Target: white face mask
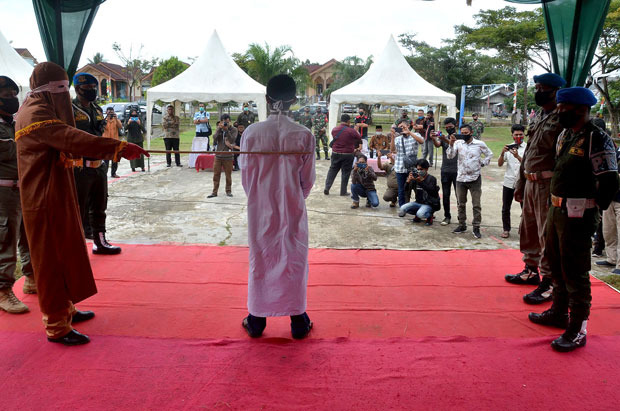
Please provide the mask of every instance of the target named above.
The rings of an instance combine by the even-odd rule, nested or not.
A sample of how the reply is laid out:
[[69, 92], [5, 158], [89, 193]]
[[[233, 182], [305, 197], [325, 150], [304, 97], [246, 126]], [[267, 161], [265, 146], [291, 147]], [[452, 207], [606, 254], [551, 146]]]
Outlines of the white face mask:
[[380, 135], [383, 133], [378, 131], [374, 133], [376, 134], [375, 135], [379, 136]]

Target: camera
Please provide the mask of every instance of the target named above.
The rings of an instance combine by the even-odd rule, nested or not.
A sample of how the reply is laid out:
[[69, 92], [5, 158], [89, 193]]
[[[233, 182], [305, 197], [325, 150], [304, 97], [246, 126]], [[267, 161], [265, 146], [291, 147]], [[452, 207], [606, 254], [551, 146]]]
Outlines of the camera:
[[471, 136], [470, 135], [460, 134], [455, 134], [455, 138], [458, 140], [462, 140], [465, 141], [469, 140]]
[[514, 149], [518, 149], [519, 148], [519, 144], [513, 143], [514, 144], [510, 144], [506, 145], [506, 149], [509, 151]]
[[418, 167], [415, 167], [411, 169], [410, 168], [409, 173], [411, 173], [412, 174], [414, 178], [420, 177], [419, 176], [419, 172], [417, 168]]
[[403, 129], [402, 127], [396, 127], [394, 128], [395, 132], [400, 133], [402, 133]]
[[225, 123], [222, 123], [223, 128], [224, 127], [228, 127], [229, 123], [227, 122], [223, 122]]

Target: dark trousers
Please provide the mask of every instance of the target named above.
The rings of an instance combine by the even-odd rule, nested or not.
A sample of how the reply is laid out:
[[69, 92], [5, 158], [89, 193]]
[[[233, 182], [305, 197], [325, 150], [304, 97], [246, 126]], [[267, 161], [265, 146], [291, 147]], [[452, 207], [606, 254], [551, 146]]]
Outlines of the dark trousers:
[[405, 198], [405, 188], [406, 182], [408, 175], [408, 173], [396, 173], [396, 177], [398, 185], [398, 203], [399, 207], [407, 203], [406, 199]]
[[0, 187], [0, 289], [12, 288], [15, 281], [15, 273], [17, 262], [17, 251], [19, 251], [23, 274], [29, 276], [33, 274], [33, 269], [31, 261], [29, 248], [22, 218], [20, 200], [20, 193], [18, 188], [4, 187]]
[[341, 172], [341, 184], [340, 195], [346, 195], [348, 186], [349, 178], [352, 171], [354, 158], [354, 154], [343, 154], [334, 152], [332, 154], [330, 167], [326, 178], [325, 187], [326, 192], [330, 190], [338, 173]]
[[512, 201], [513, 203], [515, 188], [509, 188], [503, 185], [502, 200], [502, 216], [503, 230], [507, 232], [511, 231], [511, 216], [510, 216]]
[[[112, 163], [111, 168], [111, 174], [109, 175], [113, 176], [117, 174], [116, 173], [118, 169], [118, 162], [111, 162]], [[105, 160], [105, 162], [106, 166], [110, 167], [110, 161], [111, 160]]]
[[86, 233], [92, 233], [105, 232], [106, 213], [108, 197], [107, 166], [103, 161], [101, 166], [97, 168], [81, 167], [74, 168], [74, 173], [78, 200], [83, 227]]
[[442, 198], [444, 213], [444, 218], [451, 218], [450, 203], [451, 191], [453, 188], [456, 196], [456, 184], [457, 172], [447, 172], [441, 171]]
[[560, 312], [567, 312], [570, 307], [571, 324], [579, 324], [589, 317], [592, 297], [589, 273], [591, 266], [591, 238], [600, 220], [597, 209], [586, 209], [582, 218], [569, 218], [566, 209], [551, 206], [547, 215], [545, 253], [548, 257], [554, 286], [553, 291], [553, 306]]
[[[174, 150], [178, 151], [179, 149], [180, 139], [174, 138], [164, 138], [165, 148], [167, 151], [170, 150]], [[181, 165], [180, 159], [180, 155], [178, 152], [174, 154], [175, 156], [175, 162], [177, 166]], [[171, 153], [166, 153], [166, 160], [168, 165], [171, 165]]]

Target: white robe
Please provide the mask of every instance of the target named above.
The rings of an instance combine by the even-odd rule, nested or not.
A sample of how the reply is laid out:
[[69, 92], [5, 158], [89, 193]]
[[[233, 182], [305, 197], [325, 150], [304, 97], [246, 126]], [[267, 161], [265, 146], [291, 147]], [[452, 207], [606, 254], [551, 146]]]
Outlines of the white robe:
[[243, 186], [248, 198], [248, 231], [249, 253], [248, 309], [252, 315], [262, 317], [298, 315], [306, 312], [306, 293], [308, 274], [308, 225], [305, 201], [313, 186], [315, 179], [315, 139], [310, 131], [284, 115], [270, 115], [267, 120], [250, 125], [244, 132], [241, 144], [241, 151], [309, 152], [307, 155], [240, 155], [239, 160]]

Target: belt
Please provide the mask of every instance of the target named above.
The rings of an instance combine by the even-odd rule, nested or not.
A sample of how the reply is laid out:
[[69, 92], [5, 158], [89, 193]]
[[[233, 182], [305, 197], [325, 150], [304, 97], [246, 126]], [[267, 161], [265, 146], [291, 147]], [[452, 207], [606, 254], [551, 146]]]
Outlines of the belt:
[[102, 162], [102, 160], [94, 160], [96, 161], [85, 160], [83, 164], [84, 164], [84, 167], [93, 168], [98, 168], [101, 166]]
[[533, 181], [544, 180], [552, 178], [554, 174], [553, 171], [541, 171], [543, 172], [538, 172], [530, 173], [524, 172], [524, 174], [527, 180]]
[[333, 151], [332, 149], [333, 153], [337, 154], [348, 155], [352, 155], [355, 153], [353, 152], [341, 152]]
[[[552, 194], [551, 195], [551, 201], [553, 206], [560, 208], [563, 206], [566, 206], [566, 202], [567, 198], [564, 198], [556, 196]], [[591, 209], [596, 207], [597, 206], [595, 200], [596, 199], [587, 199], [585, 204], [585, 208], [587, 209]]]
[[0, 186], [5, 187], [18, 188], [20, 187], [19, 180], [14, 180], [0, 179]]

